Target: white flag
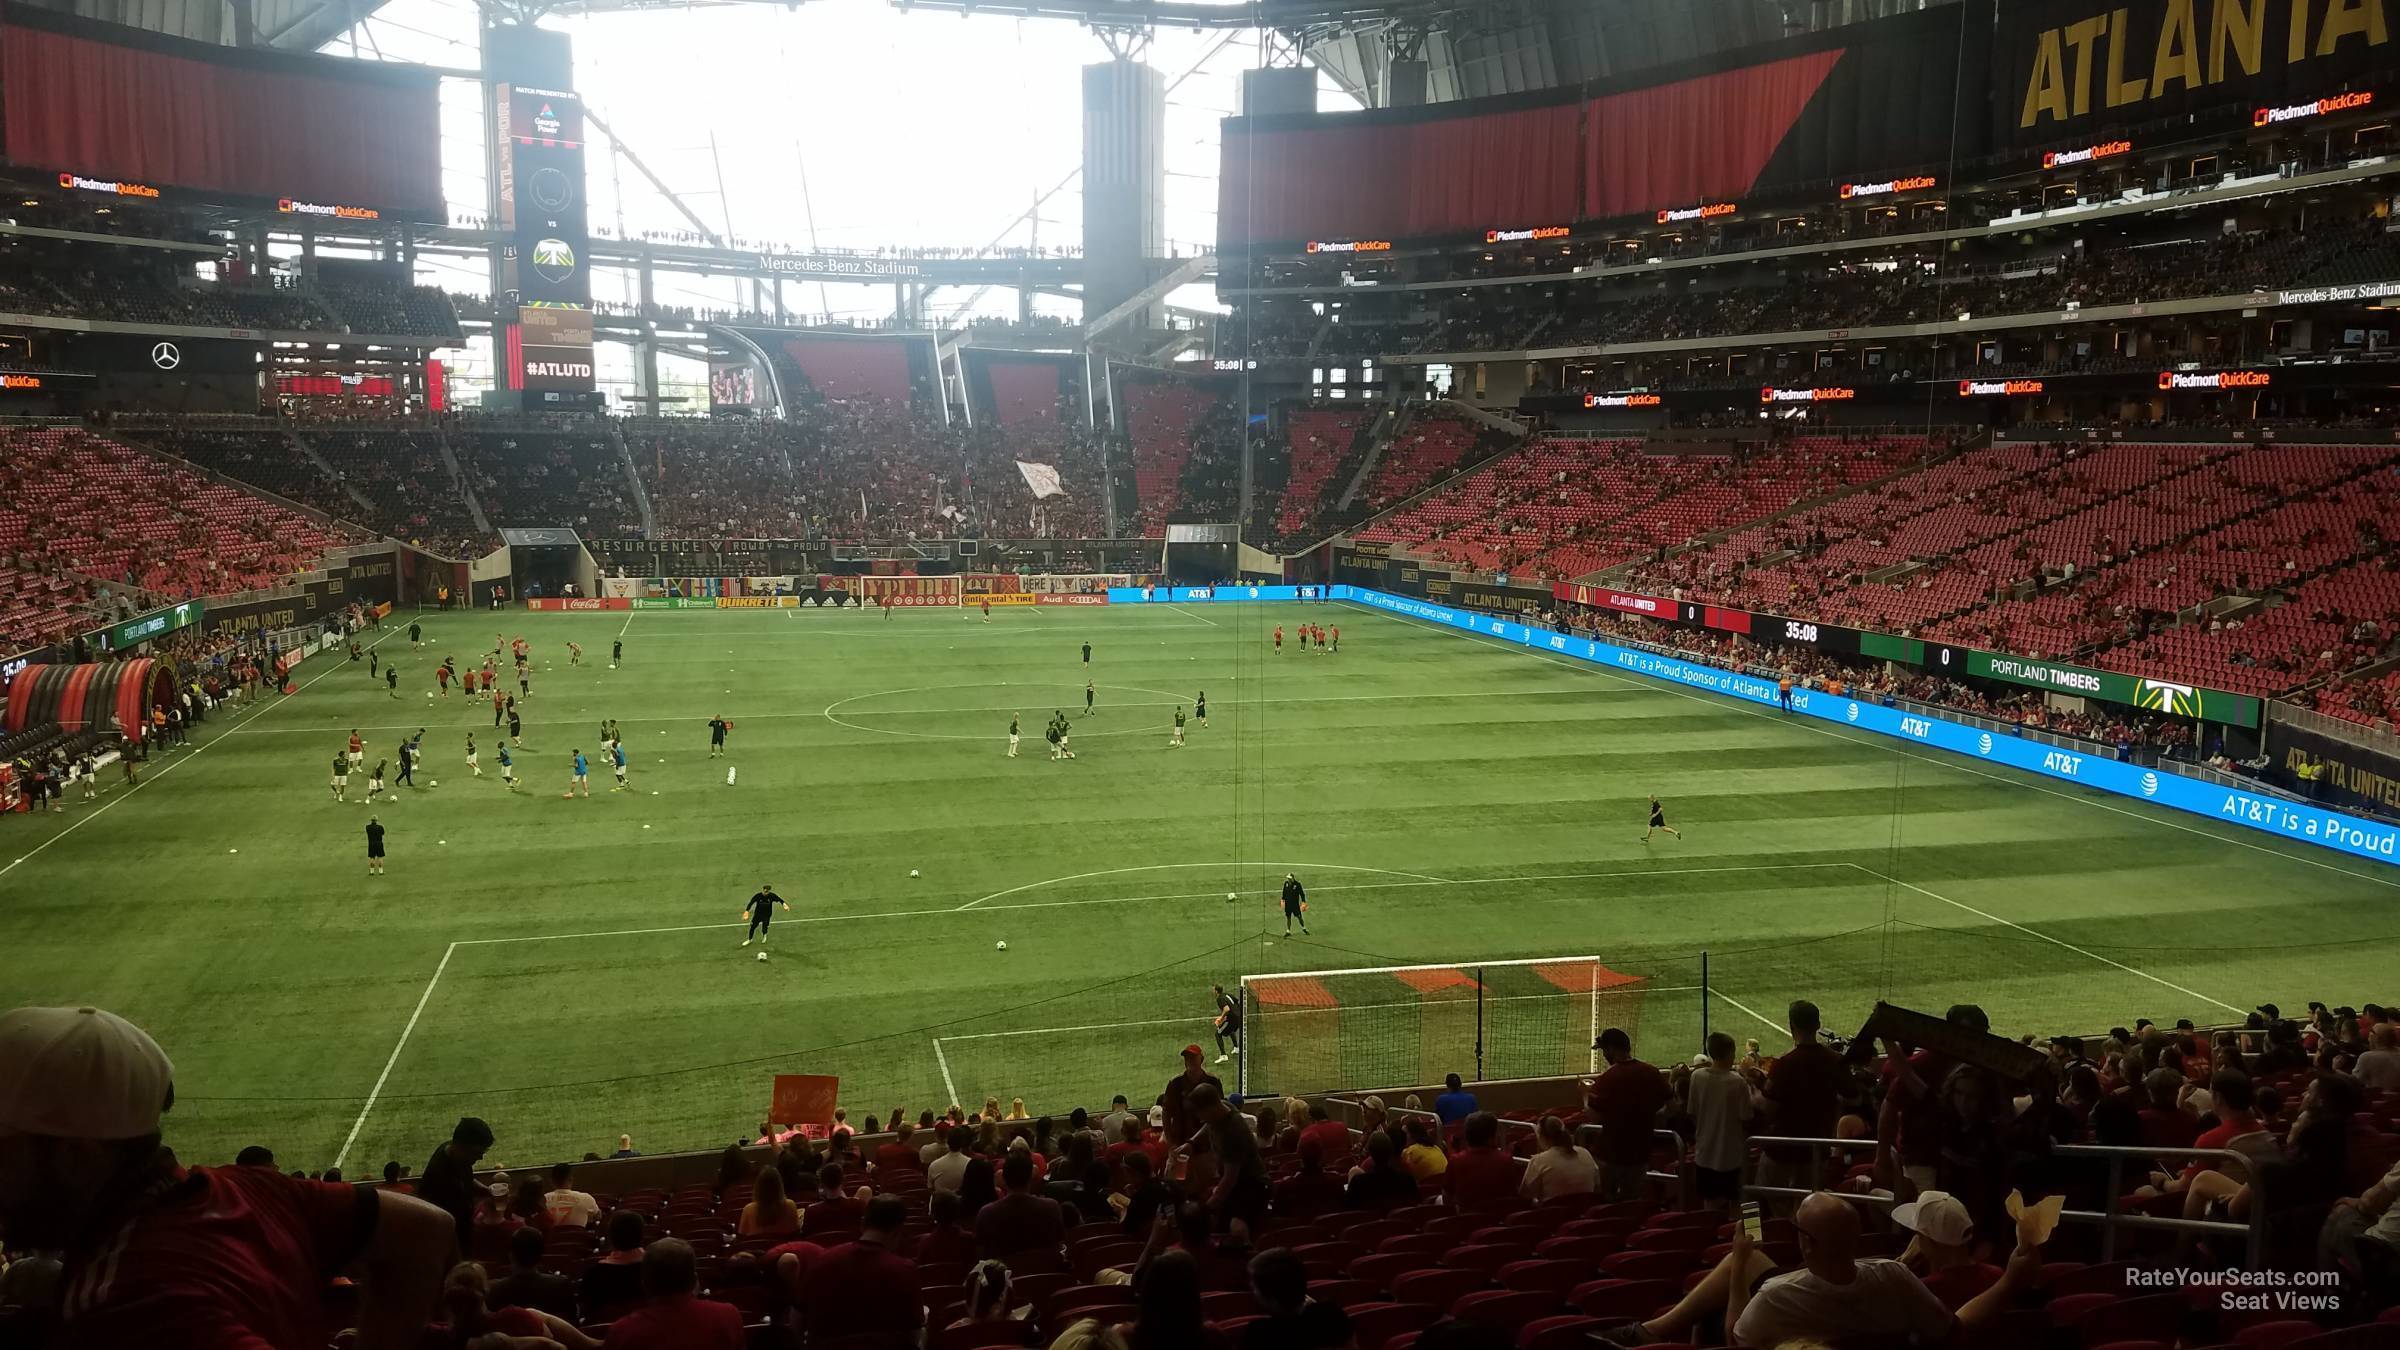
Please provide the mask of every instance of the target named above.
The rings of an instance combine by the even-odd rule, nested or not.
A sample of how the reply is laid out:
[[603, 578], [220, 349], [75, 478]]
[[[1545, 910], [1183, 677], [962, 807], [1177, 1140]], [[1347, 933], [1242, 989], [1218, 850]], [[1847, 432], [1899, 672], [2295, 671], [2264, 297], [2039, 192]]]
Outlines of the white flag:
[[1029, 489], [1037, 500], [1064, 493], [1057, 470], [1053, 466], [1017, 460], [1017, 466]]

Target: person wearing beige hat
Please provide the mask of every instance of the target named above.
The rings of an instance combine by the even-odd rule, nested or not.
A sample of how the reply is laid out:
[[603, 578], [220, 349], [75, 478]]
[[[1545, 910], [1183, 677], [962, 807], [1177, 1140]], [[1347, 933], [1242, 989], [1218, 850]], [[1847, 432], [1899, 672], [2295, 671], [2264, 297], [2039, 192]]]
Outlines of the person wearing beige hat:
[[356, 1344], [364, 1350], [414, 1346], [441, 1283], [453, 1236], [443, 1212], [411, 1197], [288, 1176], [263, 1168], [184, 1168], [161, 1140], [161, 1118], [174, 1102], [174, 1066], [154, 1040], [127, 1020], [94, 1008], [28, 1008], [0, 1014], [0, 1235], [11, 1247], [64, 1252], [60, 1344], [72, 1347], [178, 1346], [199, 1350], [322, 1350], [334, 1328], [323, 1325], [319, 1293], [329, 1280], [346, 1269], [362, 1268]]
[[1914, 1201], [1896, 1206], [1890, 1216], [1894, 1226], [1911, 1234], [1910, 1243], [1899, 1258], [1948, 1307], [1954, 1311], [1995, 1283], [2002, 1274], [2001, 1268], [1976, 1260], [1973, 1221], [1964, 1203], [1946, 1191], [1922, 1191]]

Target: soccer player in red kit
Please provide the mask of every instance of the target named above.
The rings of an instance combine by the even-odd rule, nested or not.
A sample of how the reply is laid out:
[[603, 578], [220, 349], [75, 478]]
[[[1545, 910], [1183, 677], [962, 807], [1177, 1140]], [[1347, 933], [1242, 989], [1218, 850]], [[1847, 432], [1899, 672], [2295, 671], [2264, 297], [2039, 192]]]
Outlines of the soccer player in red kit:
[[1331, 650], [1338, 653], [1339, 635], [1339, 630], [1338, 625], [1331, 627], [1330, 636]]
[[450, 681], [450, 668], [445, 665], [436, 667], [436, 676], [442, 698], [446, 698]]
[[1284, 634], [1282, 626], [1278, 623], [1273, 630], [1273, 644], [1275, 652], [1279, 654], [1283, 643]]

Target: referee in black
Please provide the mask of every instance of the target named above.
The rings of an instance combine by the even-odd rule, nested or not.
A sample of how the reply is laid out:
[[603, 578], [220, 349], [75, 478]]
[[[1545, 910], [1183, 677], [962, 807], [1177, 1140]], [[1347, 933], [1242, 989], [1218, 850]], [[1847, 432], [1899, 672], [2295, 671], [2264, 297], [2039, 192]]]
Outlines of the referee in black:
[[405, 738], [400, 744], [397, 755], [398, 770], [394, 780], [395, 789], [399, 784], [406, 784], [412, 787], [416, 786], [413, 781], [414, 744]]
[[1302, 935], [1309, 935], [1305, 917], [1305, 890], [1294, 874], [1288, 872], [1281, 891], [1287, 939], [1291, 934], [1293, 924], [1297, 922]]

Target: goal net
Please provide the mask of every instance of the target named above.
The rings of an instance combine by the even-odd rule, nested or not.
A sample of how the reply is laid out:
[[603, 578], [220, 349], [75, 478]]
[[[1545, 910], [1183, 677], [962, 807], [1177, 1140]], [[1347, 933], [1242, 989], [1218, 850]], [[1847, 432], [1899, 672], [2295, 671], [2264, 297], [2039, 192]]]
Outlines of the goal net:
[[1364, 968], [1244, 976], [1241, 980], [1245, 1043], [1239, 1077], [1242, 1093], [1251, 1096], [1439, 1084], [1448, 1072], [1479, 1081], [1595, 1073], [1600, 1063], [1592, 1044], [1602, 1028], [1621, 1027], [1637, 1038], [1648, 978], [1612, 969], [1594, 956]]

